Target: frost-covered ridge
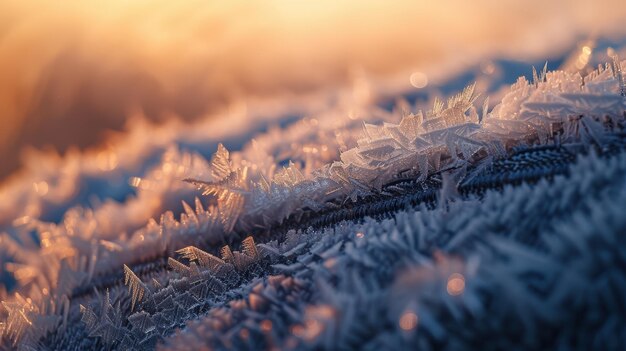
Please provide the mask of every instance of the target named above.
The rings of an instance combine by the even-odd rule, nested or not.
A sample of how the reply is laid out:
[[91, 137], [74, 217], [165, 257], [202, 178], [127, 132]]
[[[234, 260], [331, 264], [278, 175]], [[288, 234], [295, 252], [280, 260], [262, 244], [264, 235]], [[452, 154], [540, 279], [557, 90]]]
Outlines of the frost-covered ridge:
[[[622, 143], [626, 106], [624, 77], [618, 60], [582, 78], [578, 73], [544, 71], [531, 82], [522, 77], [490, 112], [487, 99], [479, 99], [473, 85], [445, 101], [435, 100], [432, 110], [390, 114], [367, 105], [355, 108], [372, 122], [361, 127], [351, 119], [336, 120], [339, 109], [297, 122], [283, 130], [272, 129], [235, 153], [220, 145], [210, 161], [170, 146], [145, 177], [129, 177], [136, 196], [123, 202], [106, 200], [89, 208], [68, 186], [51, 187], [65, 181], [46, 164], [40, 171], [45, 180], [23, 182], [45, 194], [32, 199], [18, 189], [0, 195], [24, 200], [26, 214], [16, 218], [0, 217], [0, 256], [16, 285], [11, 293], [1, 291], [0, 332], [3, 348], [121, 349], [209, 345], [220, 348], [268, 347], [295, 348], [402, 348], [408, 345], [451, 349], [480, 345], [488, 334], [500, 332], [502, 344], [526, 334], [527, 347], [571, 345], [576, 329], [560, 326], [567, 317], [581, 318], [581, 325], [600, 334], [617, 332], [624, 321], [613, 314], [598, 328], [596, 316], [580, 317], [598, 296], [624, 294], [624, 275], [601, 259], [607, 255], [621, 262], [620, 233], [626, 228], [616, 212], [622, 200], [624, 157], [621, 149], [602, 159], [594, 153]], [[278, 242], [247, 235], [271, 230], [288, 220], [390, 194], [403, 188], [392, 185], [407, 179], [418, 185], [433, 180], [444, 182], [435, 188], [440, 206], [417, 208], [383, 221], [366, 220], [363, 225], [339, 224], [329, 228], [290, 231]], [[481, 200], [457, 193], [506, 163], [514, 148], [542, 144], [572, 155], [591, 152], [564, 176], [553, 181], [483, 193]], [[122, 178], [132, 169], [113, 152], [58, 161], [74, 179], [97, 180], [99, 172]], [[586, 299], [569, 312], [559, 309], [573, 298], [567, 289], [582, 289], [598, 266], [614, 274], [585, 290]], [[109, 284], [110, 289], [88, 291], [113, 273], [124, 276], [126, 286]], [[498, 327], [497, 318], [512, 318], [516, 328]], [[462, 325], [480, 322], [484, 327], [459, 334]], [[497, 291], [518, 301], [512, 305], [494, 295]], [[564, 263], [581, 266], [577, 273], [568, 272]], [[494, 305], [499, 312], [492, 324], [487, 322]], [[203, 190], [199, 199], [194, 191], [183, 179]], [[174, 212], [168, 209], [182, 199], [182, 207]], [[526, 219], [513, 226], [515, 213]], [[56, 212], [64, 213], [59, 222], [51, 219]], [[586, 242], [600, 243], [585, 251]], [[142, 263], [145, 273], [132, 269]], [[565, 288], [553, 288], [558, 280]], [[474, 105], [482, 101], [480, 113]], [[159, 222], [150, 218], [160, 213]]]
[[[593, 156], [580, 159], [568, 178], [558, 177], [552, 182], [543, 181], [535, 186], [508, 187], [502, 192], [490, 192], [481, 200], [453, 202], [447, 209], [400, 212], [393, 219], [382, 221], [369, 220], [358, 226], [343, 224], [332, 229], [292, 233], [290, 241], [305, 243], [295, 265], [277, 267], [276, 276], [252, 284], [248, 295], [225, 306], [213, 309], [202, 319], [192, 322], [165, 343], [165, 349], [178, 350], [188, 346], [210, 345], [217, 348], [277, 347], [283, 349], [493, 349], [619, 349], [625, 344], [624, 334], [626, 323], [622, 309], [621, 297], [626, 291], [624, 280], [624, 233], [626, 221], [619, 208], [625, 197], [626, 157], [622, 154], [607, 161]], [[510, 221], [517, 223], [514, 228], [501, 225]], [[518, 220], [521, 212], [528, 220]], [[606, 170], [601, 175], [595, 169]]]

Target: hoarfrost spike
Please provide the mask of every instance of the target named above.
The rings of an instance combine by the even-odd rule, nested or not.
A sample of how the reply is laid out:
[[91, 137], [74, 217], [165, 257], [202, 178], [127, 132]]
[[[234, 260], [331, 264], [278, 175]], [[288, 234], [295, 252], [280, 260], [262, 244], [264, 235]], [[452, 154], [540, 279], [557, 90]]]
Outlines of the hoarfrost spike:
[[220, 181], [226, 178], [232, 173], [232, 169], [230, 163], [230, 156], [228, 150], [222, 145], [224, 144], [218, 143], [218, 148], [211, 161], [211, 173], [215, 181]]
[[131, 310], [133, 310], [137, 302], [141, 302], [146, 292], [146, 288], [142, 281], [135, 274], [128, 266], [124, 264], [124, 271], [125, 279], [124, 283], [128, 286], [128, 290], [131, 294]]
[[197, 261], [201, 267], [206, 268], [214, 272], [218, 272], [226, 263], [221, 259], [202, 250], [198, 248], [193, 246], [188, 247], [184, 248], [177, 251], [178, 254], [182, 255], [182, 257], [191, 261]]
[[253, 238], [252, 236], [248, 236], [247, 238], [242, 241], [242, 252], [246, 255], [254, 259], [258, 259], [259, 257], [258, 251]]
[[206, 211], [204, 209], [202, 203], [198, 197], [195, 197], [194, 201], [195, 203], [195, 210], [197, 215], [199, 215]]
[[228, 263], [234, 264], [234, 257], [230, 247], [227, 245], [226, 245], [222, 247], [221, 252], [222, 260]]
[[195, 221], [193, 222], [197, 222], [196, 212], [195, 214], [195, 212], [187, 202], [183, 200], [182, 202], [183, 208], [189, 219]]
[[479, 123], [482, 123], [487, 117], [489, 105], [489, 96], [487, 96], [484, 101], [482, 109], [482, 115], [479, 121]]
[[80, 304], [79, 306], [81, 314], [81, 321], [86, 324], [88, 330], [90, 331], [94, 329], [98, 322], [98, 319], [96, 315], [91, 309]]
[[624, 80], [624, 78], [621, 63], [617, 54], [612, 58], [613, 60], [613, 64], [612, 66], [614, 75], [618, 82], [619, 87], [620, 91], [620, 95], [623, 97], [626, 97], [626, 83]]
[[182, 263], [181, 263], [173, 258], [169, 257], [168, 260], [168, 265], [170, 269], [176, 272], [182, 276], [189, 276], [190, 272], [189, 267], [188, 267]]

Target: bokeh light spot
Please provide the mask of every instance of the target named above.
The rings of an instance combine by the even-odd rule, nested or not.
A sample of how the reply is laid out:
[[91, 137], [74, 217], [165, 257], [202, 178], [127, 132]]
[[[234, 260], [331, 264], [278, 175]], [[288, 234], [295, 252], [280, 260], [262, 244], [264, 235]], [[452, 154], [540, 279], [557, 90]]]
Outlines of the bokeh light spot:
[[426, 87], [428, 84], [428, 79], [427, 75], [421, 72], [417, 71], [411, 74], [410, 78], [410, 82], [413, 87], [420, 89]]
[[447, 291], [450, 295], [455, 296], [462, 294], [464, 290], [465, 286], [465, 280], [464, 276], [458, 273], [452, 273], [448, 279], [447, 286]]
[[416, 328], [418, 321], [418, 317], [414, 312], [410, 311], [405, 311], [401, 316], [399, 320], [399, 325], [402, 330], [406, 331], [410, 331]]

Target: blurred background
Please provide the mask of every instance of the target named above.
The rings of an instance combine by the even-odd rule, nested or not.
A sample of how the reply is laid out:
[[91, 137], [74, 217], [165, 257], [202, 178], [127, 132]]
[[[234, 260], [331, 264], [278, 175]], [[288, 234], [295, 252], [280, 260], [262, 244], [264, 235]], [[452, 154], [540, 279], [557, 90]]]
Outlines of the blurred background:
[[175, 2], [161, 0], [141, 1], [9, 1], [0, 1], [0, 182], [19, 169], [24, 151], [30, 148], [58, 150], [61, 154], [70, 148], [99, 148], [113, 132], [123, 130], [131, 118], [139, 118], [158, 123], [174, 120], [189, 122], [204, 118], [235, 118], [222, 112], [234, 108], [257, 109], [256, 113], [273, 113], [257, 110], [271, 106], [260, 102], [277, 101], [287, 110], [306, 111], [306, 101], [331, 97], [346, 89], [357, 89], [362, 80], [367, 80], [371, 90], [365, 95], [382, 100], [400, 94], [410, 96], [421, 89], [443, 89], [453, 82], [475, 79], [477, 75], [495, 75], [506, 67], [513, 75], [491, 79], [512, 83], [518, 72], [514, 67], [523, 67], [522, 74], [530, 72], [530, 65], [550, 61], [553, 69], [568, 63], [568, 55], [604, 45], [608, 59], [612, 43], [623, 43], [626, 35], [626, 5], [623, 0], [583, 1], [508, 0], [372, 1], [302, 1], [272, 0]]

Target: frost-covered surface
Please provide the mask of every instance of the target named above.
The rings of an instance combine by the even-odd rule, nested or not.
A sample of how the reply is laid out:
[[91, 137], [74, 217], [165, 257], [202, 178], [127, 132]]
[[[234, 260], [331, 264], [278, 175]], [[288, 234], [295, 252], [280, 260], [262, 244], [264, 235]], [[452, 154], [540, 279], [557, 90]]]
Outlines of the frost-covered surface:
[[359, 226], [344, 222], [331, 230], [290, 233], [293, 244], [306, 243], [293, 254], [298, 256], [293, 265], [276, 267], [275, 275], [251, 284], [248, 295], [223, 307], [213, 309], [202, 319], [192, 322], [165, 343], [164, 348], [174, 350], [211, 345], [218, 348], [270, 348], [275, 346], [287, 349], [451, 349], [618, 349], [625, 344], [626, 320], [623, 309], [623, 297], [626, 292], [624, 235], [626, 224], [621, 207], [626, 197], [626, 155], [602, 161], [595, 156], [581, 158], [568, 178], [559, 177], [552, 182], [543, 181], [535, 186], [508, 187], [502, 193], [490, 192], [483, 199], [452, 202], [446, 209], [403, 212], [381, 222], [369, 220]]
[[[0, 335], [4, 348], [108, 349], [199, 347], [238, 348], [361, 348], [396, 349], [408, 347], [439, 348], [568, 347], [575, 345], [609, 348], [624, 343], [623, 297], [625, 290], [623, 233], [626, 229], [620, 206], [624, 201], [626, 159], [622, 153], [603, 159], [592, 153], [622, 139], [626, 107], [624, 75], [617, 60], [584, 77], [571, 71], [540, 72], [530, 82], [522, 76], [492, 110], [472, 85], [445, 101], [435, 100], [432, 109], [410, 113], [406, 107], [389, 112], [366, 103], [334, 107], [281, 128], [271, 128], [232, 153], [220, 144], [209, 161], [202, 155], [201, 138], [190, 138], [191, 152], [181, 145], [186, 133], [196, 136], [216, 126], [210, 122], [173, 129], [137, 125], [126, 140], [100, 153], [71, 154], [64, 158], [44, 157], [0, 193], [0, 253], [4, 275], [17, 283], [1, 292]], [[367, 220], [362, 224], [341, 223], [331, 229], [290, 231], [281, 241], [266, 241], [263, 233], [307, 212], [367, 199], [398, 179], [412, 178], [423, 181], [439, 173], [444, 178], [437, 209], [423, 207], [396, 214], [393, 220]], [[481, 198], [458, 197], [455, 180], [474, 177], [518, 146], [553, 145], [590, 152], [564, 178], [488, 192]], [[115, 277], [109, 289], [94, 288], [108, 277]]]

